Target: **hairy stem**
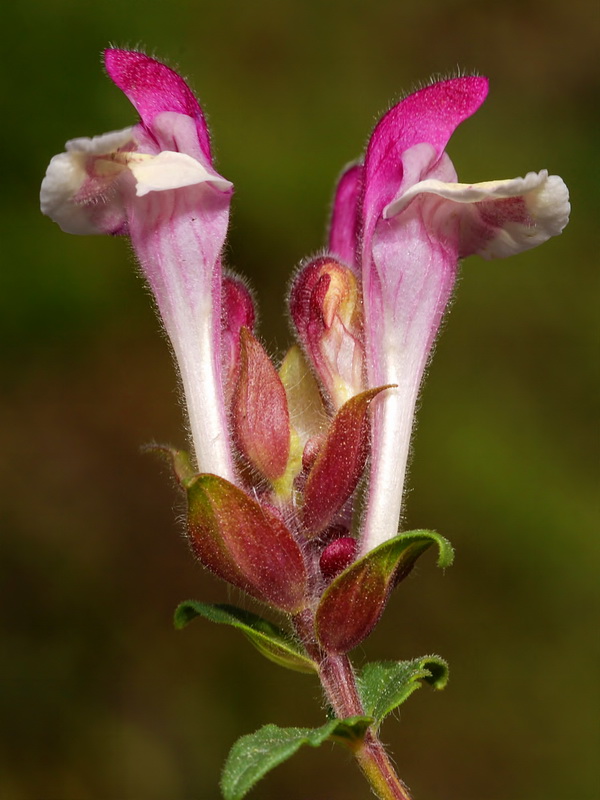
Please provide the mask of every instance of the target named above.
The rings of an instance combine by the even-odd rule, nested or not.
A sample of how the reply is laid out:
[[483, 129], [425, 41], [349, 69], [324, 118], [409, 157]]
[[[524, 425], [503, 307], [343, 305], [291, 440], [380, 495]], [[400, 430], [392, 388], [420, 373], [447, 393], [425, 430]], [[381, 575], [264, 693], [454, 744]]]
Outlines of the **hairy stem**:
[[[308, 652], [319, 664], [319, 675], [324, 692], [336, 716], [341, 719], [354, 716], [364, 716], [364, 710], [358, 693], [355, 676], [349, 658], [345, 655], [326, 653], [315, 643], [309, 619], [296, 617], [295, 621], [297, 631], [304, 642]], [[398, 776], [374, 728], [370, 727], [366, 732], [364, 738], [353, 744], [352, 749], [359, 766], [374, 792], [380, 800], [411, 800], [409, 792]]]

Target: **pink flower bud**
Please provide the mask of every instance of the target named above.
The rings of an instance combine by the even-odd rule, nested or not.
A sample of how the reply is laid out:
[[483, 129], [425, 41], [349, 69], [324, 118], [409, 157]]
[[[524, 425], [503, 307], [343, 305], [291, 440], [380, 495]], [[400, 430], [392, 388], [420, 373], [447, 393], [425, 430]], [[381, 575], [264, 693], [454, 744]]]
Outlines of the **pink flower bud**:
[[290, 296], [290, 311], [301, 341], [335, 408], [339, 407], [351, 397], [364, 389], [364, 354], [362, 324], [362, 302], [358, 283], [352, 271], [331, 257], [321, 257], [302, 268], [293, 284]]

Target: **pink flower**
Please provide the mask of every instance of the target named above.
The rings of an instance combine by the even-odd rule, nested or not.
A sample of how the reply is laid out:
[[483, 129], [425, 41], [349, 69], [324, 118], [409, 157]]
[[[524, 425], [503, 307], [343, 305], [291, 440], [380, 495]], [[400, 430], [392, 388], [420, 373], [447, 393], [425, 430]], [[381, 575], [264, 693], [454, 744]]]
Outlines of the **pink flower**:
[[487, 79], [479, 77], [463, 77], [435, 83], [405, 98], [383, 117], [374, 130], [362, 162], [351, 166], [341, 177], [335, 199], [330, 234], [331, 253], [347, 261], [362, 279], [366, 375], [367, 387], [395, 384], [397, 388], [386, 391], [374, 410], [369, 485], [360, 549], [363, 554], [397, 534], [416, 399], [425, 367], [456, 278], [458, 259], [476, 253], [488, 259], [507, 256], [535, 246], [560, 233], [569, 219], [568, 191], [562, 180], [543, 171], [519, 178], [474, 184], [456, 183], [456, 172], [444, 148], [456, 127], [476, 111], [487, 95]]
[[167, 66], [141, 53], [110, 49], [105, 51], [105, 65], [110, 78], [126, 95], [140, 115], [140, 122], [133, 127], [89, 139], [83, 138], [67, 142], [67, 151], [53, 158], [41, 187], [41, 208], [68, 232], [129, 234], [143, 273], [154, 295], [177, 360], [187, 404], [194, 449], [200, 472], [214, 472], [232, 481], [234, 474], [221, 378], [221, 253], [227, 231], [232, 185], [214, 170], [208, 132], [199, 103], [183, 79]]

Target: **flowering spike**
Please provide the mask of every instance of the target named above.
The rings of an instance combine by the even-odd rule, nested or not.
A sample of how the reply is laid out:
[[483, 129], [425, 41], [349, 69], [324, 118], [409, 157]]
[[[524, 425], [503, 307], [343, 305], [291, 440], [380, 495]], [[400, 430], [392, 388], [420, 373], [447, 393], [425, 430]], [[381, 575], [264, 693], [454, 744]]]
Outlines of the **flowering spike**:
[[[444, 663], [428, 659], [364, 671], [358, 686], [346, 653], [369, 635], [384, 609], [390, 594], [432, 542], [438, 545], [440, 567], [452, 563], [453, 549], [440, 535], [426, 530], [397, 535], [414, 411], [423, 372], [455, 282], [459, 257], [477, 253], [488, 260], [528, 249], [563, 231], [569, 212], [568, 192], [562, 180], [543, 171], [520, 178], [472, 184], [460, 183], [445, 149], [454, 129], [477, 110], [487, 95], [486, 78], [464, 77], [433, 83], [394, 106], [375, 127], [363, 160], [348, 167], [340, 177], [333, 204], [327, 254], [305, 264], [294, 278], [289, 303], [302, 348], [292, 347], [278, 373], [252, 332], [255, 316], [251, 295], [240, 279], [222, 273], [222, 255], [233, 185], [215, 170], [204, 113], [184, 80], [169, 67], [139, 52], [110, 49], [104, 53], [107, 73], [140, 113], [138, 124], [99, 137], [74, 139], [51, 162], [41, 188], [41, 208], [67, 232], [128, 234], [173, 346], [186, 398], [196, 462], [182, 451], [161, 447], [188, 499], [187, 536], [195, 555], [214, 574], [289, 615], [306, 656], [264, 620], [236, 609], [187, 603], [180, 611], [184, 621], [197, 614], [241, 628], [268, 657], [293, 668], [316, 670], [337, 721], [318, 736], [293, 729], [249, 738], [229, 761], [223, 784], [225, 795], [237, 796], [250, 767], [254, 775], [245, 788], [303, 743], [319, 744], [330, 736], [348, 743], [378, 796], [409, 798], [376, 734], [381, 717], [405, 698], [433, 664]], [[363, 512], [357, 537], [350, 536], [359, 494]], [[381, 675], [395, 676], [391, 692], [381, 684]], [[356, 491], [368, 463], [370, 475]]]
[[295, 280], [290, 295], [290, 311], [301, 341], [336, 409], [351, 397], [364, 389], [364, 355], [362, 321], [362, 302], [357, 281], [352, 271], [331, 257], [320, 257], [302, 268]]
[[328, 526], [354, 491], [362, 474], [368, 453], [369, 431], [368, 411], [371, 403], [376, 396], [387, 387], [378, 387], [351, 398], [338, 412], [332, 422], [326, 439], [319, 451], [313, 466], [309, 473], [304, 490], [303, 520], [305, 528], [312, 533], [318, 533]]
[[259, 504], [234, 485], [216, 475], [202, 474], [188, 486], [188, 536], [193, 552], [207, 568], [223, 579], [265, 602], [290, 613], [298, 613], [304, 606], [306, 594], [306, 572], [301, 552], [290, 532], [278, 516]]
[[253, 466], [271, 482], [279, 478], [285, 473], [290, 451], [290, 423], [285, 390], [278, 374], [262, 346], [247, 328], [241, 328], [240, 372], [232, 403], [232, 419], [235, 438], [240, 449]]

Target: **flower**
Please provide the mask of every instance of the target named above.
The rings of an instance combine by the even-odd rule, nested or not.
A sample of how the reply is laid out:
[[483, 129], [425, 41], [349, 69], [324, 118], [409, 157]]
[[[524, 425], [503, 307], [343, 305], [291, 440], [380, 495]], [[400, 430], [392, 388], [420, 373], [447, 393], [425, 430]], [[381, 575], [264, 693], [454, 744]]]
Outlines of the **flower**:
[[90, 139], [81, 138], [68, 141], [65, 152], [52, 158], [41, 188], [41, 209], [69, 233], [128, 234], [145, 277], [151, 289], [176, 356], [187, 404], [196, 460], [201, 472], [213, 472], [231, 480], [235, 477], [223, 393], [221, 354], [222, 284], [221, 253], [227, 232], [232, 185], [214, 170], [208, 132], [198, 101], [181, 77], [165, 65], [141, 53], [108, 48], [105, 52], [105, 65], [110, 78], [125, 94], [142, 117], [137, 125]]
[[477, 253], [487, 259], [504, 257], [533, 247], [560, 233], [567, 223], [570, 208], [567, 189], [562, 179], [542, 171], [519, 178], [474, 184], [456, 183], [456, 172], [444, 148], [456, 127], [477, 110], [487, 95], [487, 79], [473, 76], [436, 82], [405, 98], [382, 118], [372, 134], [363, 160], [345, 171], [339, 182], [334, 203], [329, 242], [331, 252], [351, 265], [362, 282], [366, 386], [397, 385], [385, 393], [374, 411], [367, 500], [359, 551], [366, 553], [397, 534], [415, 405], [423, 373], [445, 309], [454, 286], [459, 258]]

